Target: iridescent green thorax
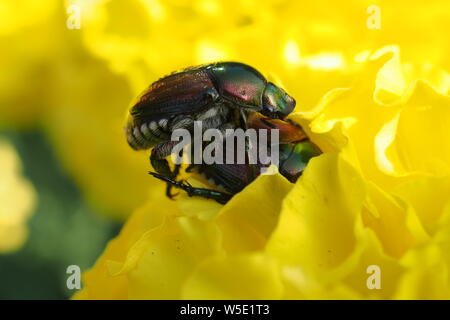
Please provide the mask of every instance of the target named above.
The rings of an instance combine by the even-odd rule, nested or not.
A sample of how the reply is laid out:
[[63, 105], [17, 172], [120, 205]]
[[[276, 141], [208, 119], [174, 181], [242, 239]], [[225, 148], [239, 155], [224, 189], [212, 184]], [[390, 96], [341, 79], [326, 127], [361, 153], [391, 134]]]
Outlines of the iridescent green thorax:
[[257, 111], [261, 109], [262, 103], [262, 97], [266, 84], [265, 78], [255, 69], [245, 64], [234, 62], [215, 63], [207, 68], [212, 74], [216, 87], [221, 95], [235, 103], [249, 107]]

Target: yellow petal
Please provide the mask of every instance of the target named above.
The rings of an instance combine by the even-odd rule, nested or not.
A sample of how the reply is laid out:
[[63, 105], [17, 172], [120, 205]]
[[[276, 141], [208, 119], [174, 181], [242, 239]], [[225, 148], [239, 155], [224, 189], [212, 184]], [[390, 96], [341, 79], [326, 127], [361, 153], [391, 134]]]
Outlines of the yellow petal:
[[216, 257], [207, 260], [199, 266], [187, 280], [184, 285], [181, 298], [184, 299], [281, 299], [283, 290], [276, 261], [272, 258], [259, 253], [241, 255], [224, 258]]
[[[356, 233], [358, 241], [358, 250], [354, 252], [353, 263], [346, 266], [350, 271], [347, 276], [337, 283], [337, 285], [344, 285], [352, 289], [359, 294], [362, 299], [391, 299], [397, 289], [399, 277], [403, 274], [405, 268], [400, 264], [398, 260], [387, 254], [381, 242], [374, 231], [369, 228], [364, 227], [362, 223], [357, 223], [356, 229]], [[375, 277], [379, 277], [379, 283], [376, 282]], [[373, 287], [374, 284], [379, 284], [379, 287]]]
[[307, 275], [314, 274], [321, 274], [340, 265], [351, 255], [356, 245], [354, 230], [355, 221], [361, 209], [365, 194], [365, 185], [356, 170], [336, 153], [328, 153], [312, 159], [302, 176], [284, 201], [279, 223], [267, 245], [268, 252], [284, 263], [291, 265], [300, 265]]
[[417, 172], [428, 173], [439, 175], [444, 175], [450, 173], [450, 141], [448, 131], [450, 124], [450, 97], [438, 93], [427, 83], [423, 81], [418, 81], [412, 95], [402, 108], [396, 128], [396, 132], [395, 139], [392, 144], [386, 151], [387, 156], [394, 165], [396, 175], [404, 175]]
[[430, 234], [434, 234], [440, 227], [440, 221], [443, 216], [445, 208], [450, 204], [450, 177], [416, 176], [406, 182], [398, 186], [393, 192], [412, 206], [417, 214], [424, 227]]
[[379, 170], [377, 166], [375, 149], [374, 145], [376, 136], [386, 122], [393, 118], [398, 113], [399, 107], [392, 105], [393, 101], [400, 101], [403, 87], [388, 91], [389, 84], [399, 77], [399, 65], [393, 62], [398, 57], [387, 48], [375, 53], [372, 60], [368, 62], [365, 70], [350, 89], [336, 89], [324, 97], [316, 109], [306, 116], [314, 118], [310, 125], [311, 131], [317, 134], [329, 132], [337, 123], [342, 123], [346, 134], [356, 153], [356, 160], [351, 162], [361, 169], [362, 173], [366, 178], [384, 186], [394, 184], [391, 178]]
[[[174, 206], [173, 202], [162, 198], [159, 202], [150, 201], [148, 205], [138, 210], [132, 215], [123, 228], [119, 236], [110, 242], [102, 255], [95, 264], [93, 268], [83, 274], [83, 286], [82, 293], [76, 295], [74, 298], [104, 299], [124, 299], [128, 297], [127, 289], [128, 281], [124, 275], [112, 276], [111, 263], [119, 263], [120, 267], [116, 267], [117, 270], [121, 268], [121, 262], [125, 261], [129, 250], [142, 235], [147, 231], [156, 227], [162, 223], [164, 217], [162, 213], [166, 210]], [[160, 207], [154, 204], [160, 203]]]
[[418, 242], [426, 240], [427, 236], [423, 230], [422, 226], [414, 212], [406, 205], [377, 187], [371, 183], [368, 186], [368, 199], [369, 205], [364, 208], [362, 215], [365, 225], [373, 229], [383, 244], [386, 253], [395, 257], [399, 258], [409, 249], [417, 244]]
[[167, 217], [165, 223], [158, 228], [146, 234], [135, 247], [139, 252], [129, 251], [128, 259], [136, 260], [134, 268], [127, 273], [129, 284], [128, 290], [130, 299], [180, 299], [181, 288], [186, 278], [198, 263], [202, 262], [207, 257], [221, 254], [221, 242], [220, 233], [216, 225], [212, 222], [202, 222], [195, 218], [181, 217]]
[[[201, 220], [206, 221], [211, 220], [216, 218], [223, 206], [214, 200], [207, 200], [201, 197], [190, 197], [183, 191], [179, 191], [180, 194], [176, 196], [178, 200], [176, 202], [181, 212], [185, 215], [189, 217], [195, 217]], [[199, 188], [211, 188], [210, 186], [206, 185], [193, 178], [192, 178], [188, 180], [192, 186]]]
[[277, 225], [283, 199], [290, 190], [293, 185], [280, 175], [263, 175], [258, 177], [254, 182], [239, 193], [223, 208], [218, 218], [217, 222], [222, 232], [224, 249], [233, 253], [263, 249], [267, 240]]
[[[374, 232], [363, 225], [359, 218], [355, 223], [355, 232], [356, 244], [355, 248], [347, 259], [338, 268], [326, 270], [321, 274], [308, 274], [303, 271], [302, 265], [296, 266], [291, 265], [283, 266], [282, 271], [282, 276], [286, 294], [285, 298], [292, 299], [391, 299], [397, 288], [398, 280], [403, 273], [405, 268], [401, 266], [398, 260], [386, 254], [380, 242]], [[380, 287], [374, 288], [368, 284], [373, 285], [372, 278], [374, 275], [379, 277], [380, 281], [379, 283]]]
[[401, 279], [400, 284], [394, 297], [396, 299], [450, 299], [450, 291], [448, 267], [442, 259], [442, 253], [439, 247], [434, 245], [430, 245], [410, 252], [402, 261], [409, 269]]

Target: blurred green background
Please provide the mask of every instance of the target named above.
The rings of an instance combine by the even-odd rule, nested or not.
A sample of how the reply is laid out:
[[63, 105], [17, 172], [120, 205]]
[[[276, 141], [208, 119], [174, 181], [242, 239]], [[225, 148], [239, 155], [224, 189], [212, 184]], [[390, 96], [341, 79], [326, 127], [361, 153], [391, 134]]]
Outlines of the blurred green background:
[[121, 224], [104, 218], [105, 212], [99, 215], [83, 198], [80, 192], [62, 168], [42, 131], [35, 130], [31, 131], [0, 131], [0, 139], [10, 142], [16, 150], [22, 162], [22, 173], [32, 184], [36, 190], [38, 199], [34, 212], [28, 221], [29, 234], [28, 239], [21, 249], [12, 253], [0, 254], [0, 299], [66, 299], [74, 293], [66, 287], [66, 282], [67, 277], [66, 270], [69, 265], [76, 264], [83, 270], [91, 266], [103, 250], [108, 240], [116, 235], [120, 228]]

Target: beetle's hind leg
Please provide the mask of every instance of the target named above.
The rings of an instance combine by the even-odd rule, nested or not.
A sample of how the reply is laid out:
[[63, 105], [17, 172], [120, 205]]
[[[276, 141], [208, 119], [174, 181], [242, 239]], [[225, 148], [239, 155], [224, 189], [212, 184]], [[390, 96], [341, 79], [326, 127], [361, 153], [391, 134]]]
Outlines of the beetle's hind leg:
[[189, 197], [196, 196], [204, 197], [204, 198], [216, 200], [218, 202], [222, 204], [227, 203], [231, 199], [233, 195], [226, 193], [210, 189], [202, 188], [198, 188], [191, 186], [188, 182], [184, 181], [176, 181], [165, 176], [152, 172], [148, 172], [153, 176], [168, 183], [175, 187], [183, 190], [187, 193]]

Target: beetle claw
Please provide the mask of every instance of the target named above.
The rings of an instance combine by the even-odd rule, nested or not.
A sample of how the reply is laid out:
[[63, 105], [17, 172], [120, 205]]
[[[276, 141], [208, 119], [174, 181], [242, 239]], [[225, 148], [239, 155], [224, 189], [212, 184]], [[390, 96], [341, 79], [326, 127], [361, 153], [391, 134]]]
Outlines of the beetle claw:
[[166, 195], [169, 199], [174, 200], [175, 196], [176, 196], [180, 193], [178, 192], [174, 194], [171, 193], [171, 190], [173, 186], [171, 183], [167, 183], [166, 191]]
[[179, 181], [182, 183], [188, 186], [188, 187], [192, 187], [192, 185], [186, 180], [181, 180], [183, 181]]

